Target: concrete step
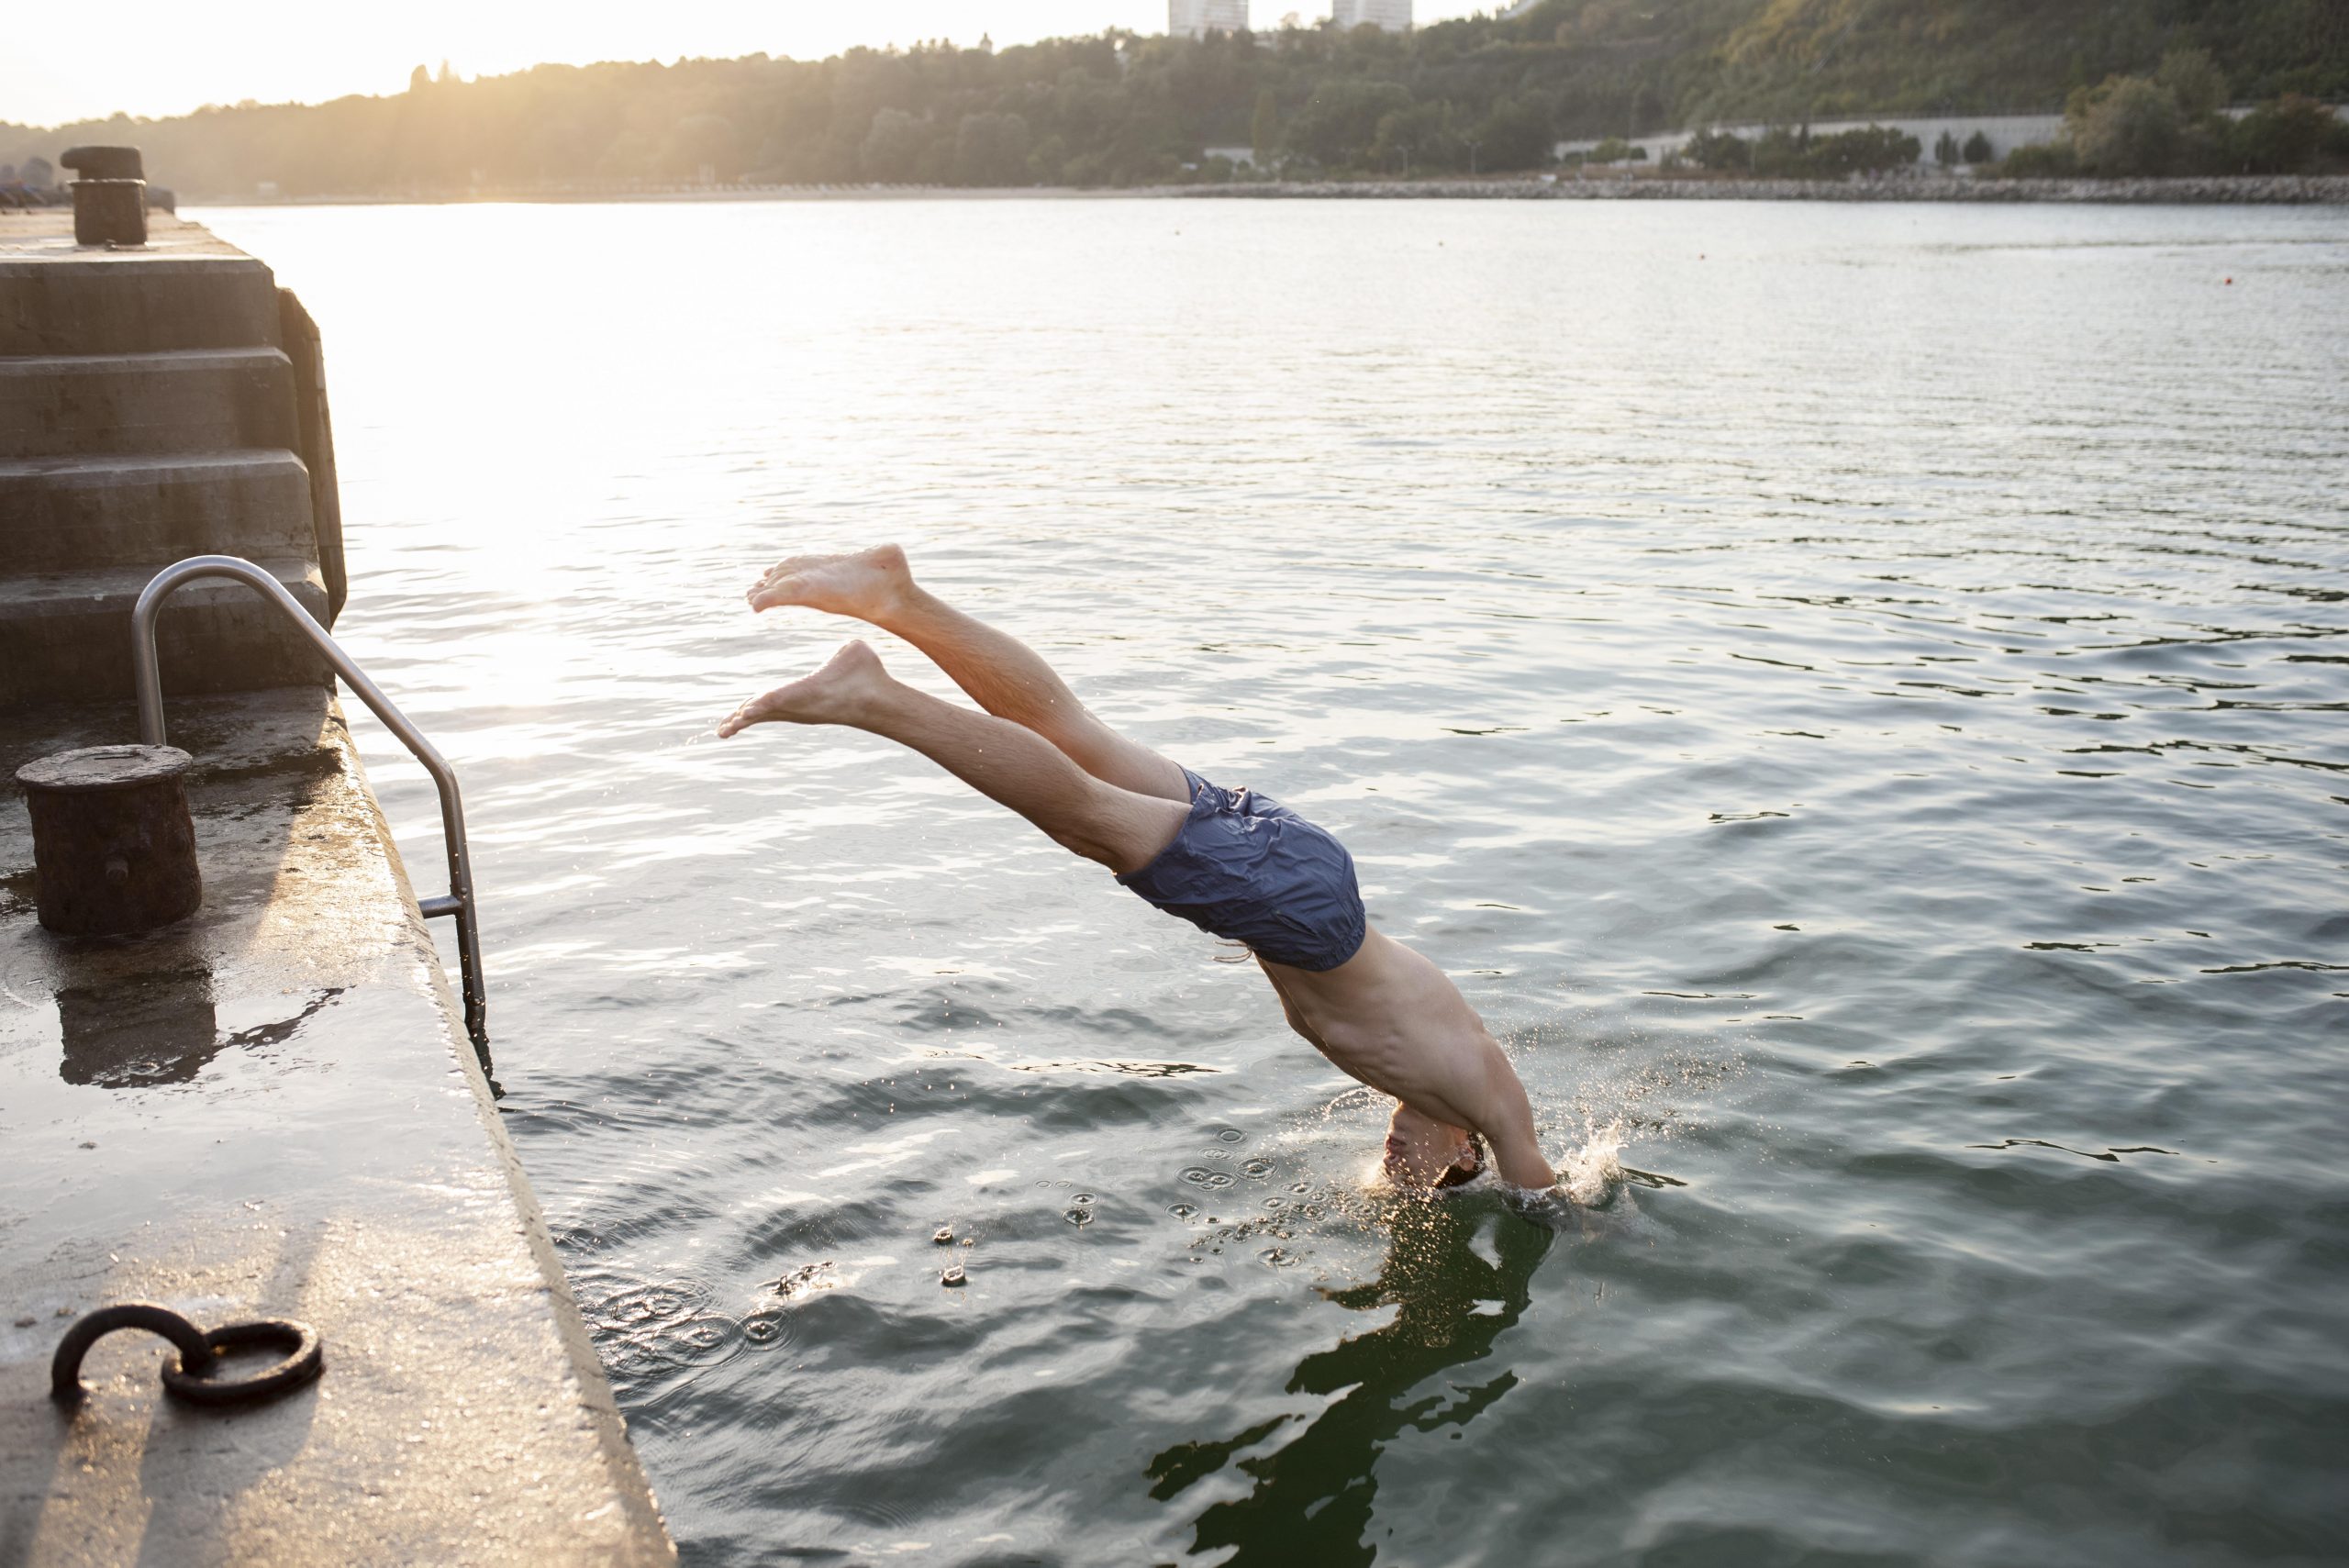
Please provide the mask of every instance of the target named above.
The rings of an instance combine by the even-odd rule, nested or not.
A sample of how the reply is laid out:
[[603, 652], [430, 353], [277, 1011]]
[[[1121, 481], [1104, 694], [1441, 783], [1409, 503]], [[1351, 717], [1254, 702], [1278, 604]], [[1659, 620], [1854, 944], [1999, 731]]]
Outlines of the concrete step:
[[256, 448], [298, 448], [292, 364], [276, 347], [80, 356], [31, 356], [0, 359], [0, 461], [113, 453], [165, 453]]
[[[0, 355], [83, 355], [280, 344], [275, 283], [269, 268], [252, 258], [184, 248], [163, 255], [78, 251], [69, 263], [38, 254], [12, 256], [0, 250]], [[209, 250], [228, 250], [215, 241]]]
[[295, 453], [280, 450], [44, 458], [0, 462], [0, 570], [17, 575], [137, 566], [153, 569], [192, 555], [219, 552], [252, 558], [305, 556], [315, 552], [310, 475]]
[[[158, 565], [0, 578], [0, 707], [67, 700], [130, 699], [133, 694], [130, 647], [130, 609]], [[181, 588], [159, 619], [158, 644], [166, 693], [211, 693], [327, 683], [331, 673], [322, 658], [282, 612], [239, 584], [205, 581]], [[256, 562], [279, 579], [320, 625], [327, 613], [327, 593], [316, 563], [308, 558], [282, 557]]]

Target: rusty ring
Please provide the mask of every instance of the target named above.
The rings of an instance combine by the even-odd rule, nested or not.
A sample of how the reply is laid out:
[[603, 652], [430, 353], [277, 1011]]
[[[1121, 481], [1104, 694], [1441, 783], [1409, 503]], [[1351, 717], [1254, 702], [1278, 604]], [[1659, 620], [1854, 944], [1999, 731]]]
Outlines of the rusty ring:
[[[210, 1359], [187, 1370], [184, 1356], [166, 1361], [161, 1374], [166, 1392], [185, 1402], [208, 1405], [239, 1403], [274, 1396], [313, 1380], [323, 1371], [321, 1342], [315, 1328], [291, 1319], [261, 1319], [225, 1325], [203, 1335]], [[213, 1378], [206, 1370], [218, 1365], [218, 1351], [254, 1347], [284, 1348], [285, 1354], [276, 1362], [257, 1373], [236, 1378]]]
[[76, 1403], [89, 1391], [78, 1374], [86, 1353], [99, 1338], [125, 1327], [142, 1329], [165, 1338], [180, 1349], [182, 1362], [191, 1362], [198, 1367], [209, 1366], [214, 1351], [207, 1337], [186, 1318], [157, 1303], [127, 1302], [102, 1307], [84, 1315], [68, 1329], [52, 1357], [51, 1398], [61, 1403]]

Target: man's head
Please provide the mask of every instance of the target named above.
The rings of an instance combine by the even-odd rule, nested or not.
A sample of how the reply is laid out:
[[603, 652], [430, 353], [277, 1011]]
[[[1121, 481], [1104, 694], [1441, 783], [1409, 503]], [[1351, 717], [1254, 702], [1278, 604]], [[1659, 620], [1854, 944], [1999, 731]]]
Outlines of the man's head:
[[1437, 1120], [1398, 1102], [1390, 1122], [1385, 1147], [1384, 1167], [1388, 1179], [1398, 1186], [1416, 1188], [1453, 1186], [1475, 1175], [1483, 1167], [1481, 1145], [1464, 1129]]

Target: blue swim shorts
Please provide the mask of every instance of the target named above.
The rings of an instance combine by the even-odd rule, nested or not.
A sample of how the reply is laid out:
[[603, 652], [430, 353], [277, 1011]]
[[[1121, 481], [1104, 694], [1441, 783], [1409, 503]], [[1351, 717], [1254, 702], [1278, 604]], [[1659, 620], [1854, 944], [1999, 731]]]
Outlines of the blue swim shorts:
[[1155, 906], [1221, 937], [1241, 941], [1264, 960], [1309, 971], [1331, 970], [1354, 956], [1366, 935], [1366, 917], [1351, 856], [1330, 833], [1268, 798], [1246, 790], [1225, 791], [1184, 769], [1192, 795], [1190, 815], [1173, 840], [1147, 866], [1116, 879]]

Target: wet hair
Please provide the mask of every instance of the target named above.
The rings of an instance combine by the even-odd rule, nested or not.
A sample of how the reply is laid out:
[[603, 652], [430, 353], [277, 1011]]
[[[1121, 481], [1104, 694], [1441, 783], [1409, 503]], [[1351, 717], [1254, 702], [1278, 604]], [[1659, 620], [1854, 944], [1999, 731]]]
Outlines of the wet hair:
[[1455, 1161], [1449, 1164], [1434, 1184], [1436, 1190], [1442, 1190], [1463, 1185], [1483, 1173], [1487, 1164], [1485, 1144], [1480, 1135], [1471, 1132], [1468, 1137], [1468, 1151], [1474, 1157], [1470, 1165], [1463, 1169]]

